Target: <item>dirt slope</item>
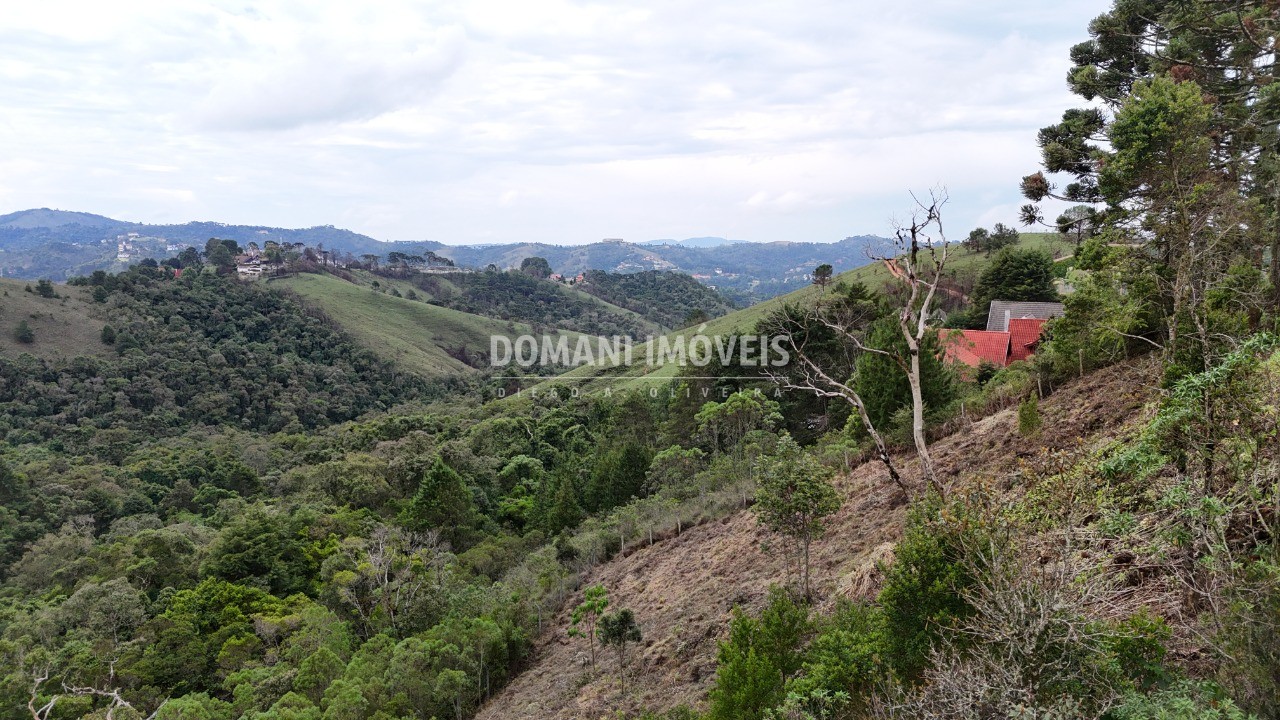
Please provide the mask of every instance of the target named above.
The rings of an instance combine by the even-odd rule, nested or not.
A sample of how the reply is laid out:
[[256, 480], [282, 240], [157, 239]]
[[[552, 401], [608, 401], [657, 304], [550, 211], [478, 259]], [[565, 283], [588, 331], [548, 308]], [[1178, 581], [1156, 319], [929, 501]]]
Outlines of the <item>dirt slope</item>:
[[[478, 713], [481, 720], [597, 719], [642, 707], [656, 710], [703, 702], [712, 677], [717, 643], [724, 635], [734, 605], [760, 606], [770, 585], [786, 581], [786, 565], [781, 555], [762, 552], [761, 541], [766, 539], [750, 512], [743, 511], [617, 558], [594, 571], [586, 584], [603, 583], [615, 606], [634, 609], [645, 637], [630, 666], [627, 699], [619, 696], [615, 661], [609, 653], [598, 653], [600, 671], [593, 679], [588, 668], [586, 641], [567, 637], [568, 610], [582, 598], [573, 597], [552, 628], [539, 639], [532, 664]], [[1046, 448], [1058, 450], [1106, 442], [1124, 427], [1145, 419], [1144, 405], [1154, 397], [1156, 367], [1145, 362], [1106, 369], [1063, 388], [1040, 404], [1045, 429], [1039, 439], [1024, 439], [1017, 434], [1015, 411], [1005, 410], [934, 444], [935, 464], [951, 483], [978, 476], [1015, 478], [1019, 463]], [[901, 495], [890, 486], [882, 466], [869, 462], [837, 482], [846, 502], [825, 537], [813, 547], [813, 572], [822, 605], [830, 605], [838, 598], [873, 596], [878, 586], [877, 562], [892, 557], [892, 543], [899, 537], [906, 509]], [[904, 456], [905, 475], [918, 478], [918, 468]]]

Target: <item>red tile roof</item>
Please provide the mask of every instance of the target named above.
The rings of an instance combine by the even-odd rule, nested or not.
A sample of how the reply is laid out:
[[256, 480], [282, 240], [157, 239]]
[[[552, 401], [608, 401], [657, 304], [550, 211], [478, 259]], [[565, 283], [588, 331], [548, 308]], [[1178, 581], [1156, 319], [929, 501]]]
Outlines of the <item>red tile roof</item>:
[[974, 330], [939, 330], [939, 337], [943, 347], [944, 357], [947, 361], [958, 362], [976, 368], [984, 360], [1001, 367], [1007, 366], [1009, 361], [1010, 333]]
[[1008, 321], [1011, 349], [1011, 362], [1025, 360], [1033, 355], [1042, 335], [1046, 320], [1034, 318], [1012, 318]]

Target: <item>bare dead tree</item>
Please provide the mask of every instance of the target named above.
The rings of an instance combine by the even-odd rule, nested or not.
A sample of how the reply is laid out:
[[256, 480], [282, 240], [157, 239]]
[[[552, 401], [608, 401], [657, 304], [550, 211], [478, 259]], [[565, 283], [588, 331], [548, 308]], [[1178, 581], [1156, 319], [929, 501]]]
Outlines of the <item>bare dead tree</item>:
[[[115, 712], [125, 709], [129, 710], [129, 717], [142, 716], [120, 693], [119, 689], [102, 689], [94, 687], [79, 687], [63, 684], [63, 693], [53, 695], [48, 702], [37, 708], [40, 686], [48, 680], [49, 673], [47, 669], [40, 674], [33, 676], [33, 682], [28, 702], [28, 708], [34, 720], [49, 720], [59, 701], [65, 696], [94, 696], [110, 699], [104, 715], [106, 720], [115, 720]], [[167, 699], [160, 703], [150, 715], [146, 716], [145, 720], [154, 720], [167, 702]]]
[[368, 540], [350, 541], [342, 547], [356, 569], [350, 581], [339, 588], [339, 597], [348, 604], [361, 620], [367, 633], [375, 634], [384, 622], [397, 632], [401, 629], [402, 615], [416, 607], [424, 597], [444, 587], [448, 555], [436, 532], [416, 533], [397, 528], [377, 527]]
[[853, 407], [875, 445], [877, 458], [884, 464], [892, 481], [910, 498], [913, 494], [894, 464], [883, 436], [871, 420], [863, 400], [851, 383], [834, 376], [820, 363], [809, 347], [810, 336], [805, 327], [822, 326], [834, 332], [853, 356], [868, 353], [883, 355], [893, 360], [907, 378], [912, 394], [913, 420], [913, 438], [925, 480], [940, 497], [945, 497], [945, 490], [939, 481], [928, 447], [925, 429], [922, 381], [921, 348], [930, 329], [929, 320], [944, 279], [949, 250], [940, 212], [948, 199], [944, 191], [931, 191], [927, 202], [913, 195], [916, 205], [909, 222], [896, 226], [893, 256], [872, 256], [874, 260], [884, 263], [894, 278], [905, 286], [907, 292], [897, 319], [908, 349], [906, 357], [866, 344], [864, 334], [871, 315], [843, 311], [837, 303], [819, 302], [806, 314], [803, 322], [791, 322], [783, 312], [772, 329], [787, 339], [790, 354], [799, 362], [783, 371], [775, 368], [767, 371], [770, 378], [787, 389], [805, 390], [821, 397], [844, 399]]
[[55, 695], [45, 704], [37, 708], [36, 704], [38, 701], [40, 687], [48, 678], [48, 671], [46, 670], [41, 674], [33, 676], [33, 682], [28, 702], [28, 708], [32, 716], [33, 720], [47, 720], [52, 713], [57, 703], [61, 696]]
[[938, 479], [925, 435], [924, 406], [921, 375], [921, 347], [929, 330], [928, 323], [939, 288], [944, 276], [949, 253], [949, 245], [942, 222], [942, 209], [948, 200], [945, 190], [932, 190], [926, 202], [913, 194], [916, 205], [908, 222], [898, 224], [895, 230], [895, 246], [897, 258], [881, 257], [881, 261], [896, 265], [902, 272], [891, 273], [908, 288], [908, 294], [898, 317], [899, 326], [908, 347], [908, 357], [898, 362], [906, 374], [911, 389], [913, 412], [913, 437], [923, 474], [932, 489], [941, 497], [945, 497], [945, 491]]

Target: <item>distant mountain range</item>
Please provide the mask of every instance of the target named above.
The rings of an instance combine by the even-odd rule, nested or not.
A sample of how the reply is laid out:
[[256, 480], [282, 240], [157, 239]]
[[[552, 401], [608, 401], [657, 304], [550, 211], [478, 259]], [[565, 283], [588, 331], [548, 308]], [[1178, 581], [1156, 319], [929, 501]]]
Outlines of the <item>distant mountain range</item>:
[[851, 237], [834, 243], [798, 242], [753, 243], [710, 237], [630, 243], [615, 239], [575, 246], [534, 243], [518, 243], [478, 246], [455, 246], [432, 241], [412, 242], [386, 242], [333, 226], [292, 229], [206, 222], [166, 225], [134, 223], [86, 213], [35, 208], [0, 216], [0, 276], [29, 279], [48, 278], [56, 281], [102, 269], [116, 272], [145, 258], [171, 258], [188, 245], [202, 246], [211, 237], [263, 244], [268, 241], [299, 243], [357, 256], [369, 254], [384, 256], [393, 250], [418, 255], [430, 250], [465, 267], [517, 267], [528, 256], [545, 257], [557, 273], [573, 276], [591, 269], [623, 273], [666, 269], [689, 274], [743, 305], [781, 294], [806, 284], [814, 266], [829, 262], [837, 273], [866, 264], [868, 247], [880, 248], [888, 241], [874, 236]]

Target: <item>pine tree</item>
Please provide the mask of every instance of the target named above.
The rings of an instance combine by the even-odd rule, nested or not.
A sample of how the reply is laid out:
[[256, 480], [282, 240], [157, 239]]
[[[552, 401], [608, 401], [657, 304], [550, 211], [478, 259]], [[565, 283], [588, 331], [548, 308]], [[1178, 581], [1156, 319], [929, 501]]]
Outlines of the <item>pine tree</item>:
[[978, 326], [985, 327], [991, 301], [1000, 300], [1027, 302], [1053, 302], [1059, 299], [1054, 280], [1052, 255], [1042, 250], [1008, 248], [998, 253], [994, 260], [984, 268], [972, 294], [973, 314]]
[[757, 720], [782, 701], [788, 681], [796, 675], [803, 665], [803, 644], [810, 631], [809, 613], [807, 607], [795, 601], [787, 592], [775, 587], [771, 589], [769, 603], [758, 618], [753, 618], [735, 607], [727, 639], [718, 646], [716, 682], [710, 692], [709, 720]]
[[628, 443], [604, 453], [597, 463], [591, 476], [585, 493], [586, 507], [592, 512], [607, 511], [642, 495], [645, 483], [645, 478], [652, 456], [648, 449], [638, 443]]
[[1037, 394], [1032, 393], [1019, 404], [1018, 415], [1018, 429], [1020, 434], [1024, 436], [1032, 436], [1040, 431], [1042, 423], [1039, 411]]
[[471, 491], [458, 473], [438, 457], [427, 472], [410, 504], [401, 512], [400, 521], [405, 527], [415, 530], [436, 530], [456, 549], [460, 549], [470, 538], [476, 521], [474, 503]]
[[553, 475], [550, 496], [544, 519], [544, 529], [550, 534], [559, 534], [562, 530], [574, 528], [586, 517], [579, 502], [578, 495], [571, 471], [562, 470]]
[[[856, 388], [864, 403], [869, 417], [877, 428], [887, 431], [895, 414], [903, 407], [909, 407], [912, 402], [910, 385], [897, 360], [906, 356], [907, 348], [895, 318], [886, 318], [875, 322], [868, 336], [867, 344], [873, 348], [890, 352], [893, 356], [873, 352], [861, 354], [856, 363]], [[936, 335], [930, 334], [925, 338], [920, 356], [921, 372], [921, 391], [926, 407], [931, 409], [944, 407], [954, 399], [956, 391], [954, 375], [941, 359], [942, 355]]]

